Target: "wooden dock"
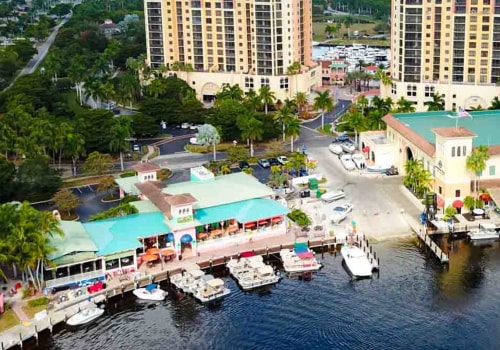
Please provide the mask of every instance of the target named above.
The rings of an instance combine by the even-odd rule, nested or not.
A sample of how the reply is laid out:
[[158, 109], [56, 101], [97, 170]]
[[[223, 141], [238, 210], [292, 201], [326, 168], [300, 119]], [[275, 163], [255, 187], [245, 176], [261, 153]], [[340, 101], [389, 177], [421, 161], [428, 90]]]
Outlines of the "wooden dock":
[[[145, 286], [151, 283], [157, 283], [169, 280], [171, 276], [181, 273], [189, 265], [197, 264], [202, 269], [210, 269], [216, 266], [223, 266], [232, 258], [238, 258], [242, 250], [222, 256], [202, 257], [197, 257], [159, 266], [140, 277], [115, 278], [107, 283], [106, 289], [90, 294], [86, 293], [69, 301], [61, 303], [52, 302], [48, 304], [46, 317], [21, 324], [5, 331], [0, 334], [0, 349], [4, 350], [17, 346], [22, 348], [24, 342], [34, 338], [37, 343], [40, 332], [49, 330], [51, 334], [55, 325], [63, 322], [83, 308], [88, 307], [90, 303], [99, 303], [117, 296], [122, 296], [126, 293]], [[345, 244], [349, 237], [327, 237], [304, 240], [310, 248], [320, 252], [337, 252], [338, 245]], [[257, 255], [270, 255], [279, 253], [281, 249], [290, 249], [294, 247], [295, 240], [285, 239], [283, 244], [276, 244], [269, 246], [264, 242], [252, 249]], [[380, 261], [376, 253], [364, 235], [356, 235], [353, 239], [367, 255], [374, 270], [378, 270]]]
[[443, 252], [439, 245], [435, 243], [427, 232], [426, 228], [422, 225], [415, 219], [411, 217], [407, 217], [407, 221], [412, 230], [415, 232], [419, 239], [423, 242], [442, 264], [449, 264], [449, 256]]

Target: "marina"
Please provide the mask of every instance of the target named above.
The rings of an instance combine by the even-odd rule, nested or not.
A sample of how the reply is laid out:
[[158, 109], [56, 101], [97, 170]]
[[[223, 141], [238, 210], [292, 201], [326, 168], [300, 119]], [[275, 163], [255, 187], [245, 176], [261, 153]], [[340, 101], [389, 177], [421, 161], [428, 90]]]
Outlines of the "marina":
[[319, 61], [342, 61], [347, 63], [347, 71], [350, 72], [355, 71], [360, 61], [362, 61], [366, 64], [372, 64], [376, 65], [383, 64], [387, 66], [390, 61], [390, 49], [386, 47], [379, 47], [357, 44], [351, 45], [323, 46], [315, 46], [313, 49], [313, 57]]

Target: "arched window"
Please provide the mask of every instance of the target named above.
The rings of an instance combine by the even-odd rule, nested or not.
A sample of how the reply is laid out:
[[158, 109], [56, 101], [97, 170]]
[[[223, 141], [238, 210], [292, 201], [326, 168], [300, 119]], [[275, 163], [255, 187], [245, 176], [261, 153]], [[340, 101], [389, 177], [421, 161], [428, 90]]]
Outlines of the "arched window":
[[455, 148], [453, 145], [451, 155], [453, 157], [455, 157]]

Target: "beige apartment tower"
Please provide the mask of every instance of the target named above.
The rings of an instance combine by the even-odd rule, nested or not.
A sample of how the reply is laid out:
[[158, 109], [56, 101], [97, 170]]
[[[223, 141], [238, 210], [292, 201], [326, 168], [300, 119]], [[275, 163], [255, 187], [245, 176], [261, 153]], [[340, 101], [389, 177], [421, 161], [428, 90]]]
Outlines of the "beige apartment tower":
[[[190, 64], [194, 70], [170, 72], [187, 81], [196, 91], [200, 99], [211, 100], [220, 89], [223, 83], [237, 84], [245, 91], [251, 89], [258, 90], [261, 86], [268, 85], [275, 93], [277, 98], [282, 100], [293, 96], [297, 91], [308, 92], [321, 82], [319, 67], [312, 59], [312, 15], [311, 0], [199, 0], [195, 1], [163, 0], [145, 0], [145, 11], [148, 63], [153, 69]], [[294, 75], [287, 75], [287, 68], [297, 60], [302, 66], [301, 73]]]
[[383, 94], [396, 100], [402, 97], [415, 103], [417, 111], [427, 110], [424, 102], [430, 100], [432, 92], [442, 94], [445, 102], [445, 109], [450, 110], [460, 107], [467, 109], [478, 107], [488, 108], [493, 98], [499, 95], [500, 71], [500, 0], [392, 0], [391, 33], [391, 69], [392, 85], [384, 87]]

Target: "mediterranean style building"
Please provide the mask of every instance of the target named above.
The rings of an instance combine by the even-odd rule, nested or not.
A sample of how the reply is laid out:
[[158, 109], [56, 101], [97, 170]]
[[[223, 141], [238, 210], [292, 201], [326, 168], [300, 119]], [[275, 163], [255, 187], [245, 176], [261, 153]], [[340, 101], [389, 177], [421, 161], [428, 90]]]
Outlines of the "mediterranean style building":
[[389, 96], [396, 100], [402, 97], [415, 103], [417, 112], [425, 110], [424, 102], [430, 100], [433, 93], [442, 94], [446, 110], [454, 110], [459, 107], [466, 109], [481, 106], [486, 109], [494, 97], [499, 95], [500, 59], [500, 1], [484, 0], [392, 0], [391, 35], [391, 71], [392, 85], [384, 86], [382, 93], [385, 97]]
[[[205, 101], [211, 101], [224, 83], [237, 84], [245, 91], [267, 85], [275, 92], [276, 98], [282, 100], [293, 95], [297, 92], [310, 92], [312, 88], [321, 84], [321, 69], [312, 59], [312, 8], [311, 0], [202, 0], [191, 1], [170, 0], [145, 0], [145, 16], [148, 64], [155, 70], [165, 66], [170, 68], [174, 65], [192, 67], [192, 71], [180, 69], [169, 72], [187, 81], [190, 86], [195, 89], [199, 98]], [[287, 69], [295, 62], [299, 62], [301, 66], [300, 73], [292, 75], [287, 74]]]

